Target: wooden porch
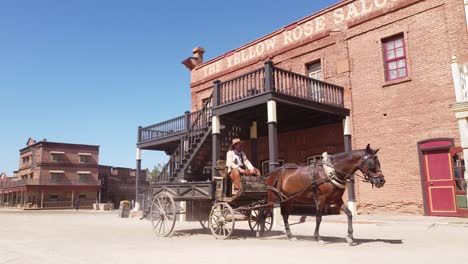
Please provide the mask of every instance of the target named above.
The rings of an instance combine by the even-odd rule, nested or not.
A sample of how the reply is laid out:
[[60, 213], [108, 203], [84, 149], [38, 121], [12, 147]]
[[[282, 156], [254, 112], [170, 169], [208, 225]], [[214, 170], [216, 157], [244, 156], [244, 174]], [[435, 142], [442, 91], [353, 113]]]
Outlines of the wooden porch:
[[[157, 124], [145, 127], [139, 127], [137, 147], [143, 149], [164, 151], [171, 157], [157, 181], [164, 182], [169, 182], [183, 179], [191, 181], [206, 180], [211, 176], [211, 168], [213, 161], [220, 153], [224, 153], [230, 145], [230, 140], [235, 137], [248, 138], [250, 127], [254, 121], [257, 125], [257, 136], [267, 136], [274, 129], [273, 133], [279, 133], [341, 122], [349, 114], [349, 110], [344, 107], [343, 96], [344, 88], [339, 86], [314, 79], [299, 74], [275, 67], [271, 62], [266, 62], [263, 67], [226, 81], [215, 81], [212, 94], [200, 111], [191, 113], [187, 112], [183, 115]], [[267, 105], [271, 101], [275, 106], [275, 126], [271, 125], [270, 114]]]

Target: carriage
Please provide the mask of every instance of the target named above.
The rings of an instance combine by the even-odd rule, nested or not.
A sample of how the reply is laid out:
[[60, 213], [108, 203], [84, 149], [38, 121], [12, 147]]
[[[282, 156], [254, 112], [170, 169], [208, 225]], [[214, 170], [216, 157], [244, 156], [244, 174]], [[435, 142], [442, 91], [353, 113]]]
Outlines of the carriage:
[[[280, 204], [282, 208], [290, 205], [282, 201], [268, 201], [271, 192], [265, 178], [243, 177], [241, 193], [233, 193], [229, 177], [225, 177], [224, 169], [216, 163], [228, 149], [233, 138], [248, 138], [251, 161], [257, 168], [266, 163], [267, 171], [271, 172], [280, 165], [280, 155], [291, 155], [286, 160], [298, 163], [312, 153], [303, 148], [318, 148], [323, 145], [321, 136], [309, 134], [310, 129], [318, 129], [320, 135], [329, 130], [331, 136], [345, 133], [342, 140], [329, 140], [334, 143], [320, 150], [336, 153], [342, 150], [349, 153], [351, 149], [349, 114], [349, 109], [345, 108], [343, 98], [344, 88], [276, 67], [270, 60], [262, 67], [225, 81], [214, 81], [211, 95], [203, 100], [201, 109], [157, 124], [138, 128], [137, 159], [137, 170], [141, 170], [141, 150], [154, 150], [163, 151], [169, 156], [169, 160], [157, 178], [156, 183], [151, 186], [147, 200], [147, 214], [151, 220], [155, 233], [161, 236], [172, 235], [177, 216], [185, 215], [187, 221], [199, 221], [203, 226], [207, 225], [215, 237], [224, 239], [231, 236], [237, 221], [248, 221], [251, 229], [260, 235], [272, 226], [271, 206]], [[352, 154], [353, 158], [345, 159], [360, 165], [360, 169], [369, 167], [361, 160], [365, 157], [372, 161], [375, 153], [363, 150]], [[349, 201], [355, 201], [353, 184], [350, 180]], [[289, 194], [277, 188], [276, 197], [281, 199]], [[278, 141], [280, 136], [284, 139], [282, 154], [279, 153]], [[342, 185], [354, 172], [342, 174]], [[282, 212], [286, 227], [288, 230], [287, 216], [290, 212]], [[324, 210], [316, 205], [317, 212]], [[340, 191], [338, 203], [342, 204]], [[347, 209], [348, 222], [351, 214]], [[318, 238], [318, 227], [315, 232]]]
[[212, 181], [200, 182], [161, 183], [152, 185], [146, 213], [151, 222], [154, 232], [159, 236], [170, 236], [173, 232], [178, 215], [185, 214], [188, 221], [199, 221], [203, 228], [209, 228], [212, 234], [219, 239], [225, 239], [231, 237], [237, 221], [247, 221], [252, 232], [259, 236], [265, 231], [271, 230], [273, 222], [271, 210], [268, 211], [266, 178], [254, 176], [242, 176], [242, 189], [234, 193], [230, 179], [226, 174], [224, 167], [220, 161], [217, 168], [220, 176], [214, 177]]

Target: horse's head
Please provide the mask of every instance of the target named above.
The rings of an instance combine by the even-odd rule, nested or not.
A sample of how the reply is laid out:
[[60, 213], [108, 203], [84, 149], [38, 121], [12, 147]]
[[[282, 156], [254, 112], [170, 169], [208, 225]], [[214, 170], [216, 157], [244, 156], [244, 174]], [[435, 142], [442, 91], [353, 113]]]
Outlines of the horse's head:
[[384, 186], [385, 182], [384, 176], [381, 170], [380, 163], [378, 159], [377, 153], [379, 149], [375, 150], [371, 149], [369, 144], [368, 144], [363, 154], [361, 163], [358, 169], [364, 174], [365, 179], [375, 186], [379, 188]]

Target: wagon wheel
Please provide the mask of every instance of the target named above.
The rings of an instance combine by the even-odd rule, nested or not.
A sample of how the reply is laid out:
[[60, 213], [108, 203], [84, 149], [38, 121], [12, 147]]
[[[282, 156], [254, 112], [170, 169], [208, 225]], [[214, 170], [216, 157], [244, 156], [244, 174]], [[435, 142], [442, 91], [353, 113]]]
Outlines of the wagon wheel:
[[235, 219], [234, 212], [232, 208], [229, 204], [225, 203], [216, 203], [212, 208], [209, 217], [208, 225], [212, 233], [216, 238], [221, 239], [225, 239], [229, 238], [232, 234], [234, 229], [235, 223]]
[[155, 196], [151, 204], [151, 209], [150, 214], [152, 225], [154, 231], [157, 235], [162, 237], [166, 237], [171, 235], [173, 231], [176, 219], [176, 215], [175, 204], [174, 200], [172, 196], [166, 192], [161, 192]]
[[[257, 235], [261, 236], [265, 232], [267, 232], [271, 230], [273, 225], [273, 214], [272, 210], [268, 210], [263, 208], [258, 208], [260, 209], [255, 209], [251, 210], [251, 211], [248, 222], [250, 228], [253, 233], [254, 231]], [[268, 211], [269, 211], [265, 217], [264, 213]], [[262, 228], [262, 224], [263, 226], [263, 231]]]

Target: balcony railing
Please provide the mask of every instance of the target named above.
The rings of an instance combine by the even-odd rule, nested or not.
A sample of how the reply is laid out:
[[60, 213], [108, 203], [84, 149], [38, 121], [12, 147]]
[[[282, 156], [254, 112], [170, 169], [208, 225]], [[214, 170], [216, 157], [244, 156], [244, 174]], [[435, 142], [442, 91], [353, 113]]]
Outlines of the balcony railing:
[[4, 182], [0, 182], [0, 188], [15, 187], [29, 185], [54, 185], [58, 186], [62, 185], [66, 185], [91, 186], [100, 186], [100, 180], [87, 180], [83, 181], [77, 180], [52, 180], [46, 179], [48, 180], [30, 179], [23, 179], [21, 180], [12, 181]]
[[190, 129], [194, 130], [198, 130], [206, 127], [209, 122], [211, 122], [211, 107], [204, 107], [202, 110], [193, 112], [186, 112], [185, 115], [175, 118], [153, 125], [146, 127], [140, 129], [139, 134], [139, 143], [147, 142], [152, 140], [166, 137], [180, 133], [184, 132], [188, 132]]

